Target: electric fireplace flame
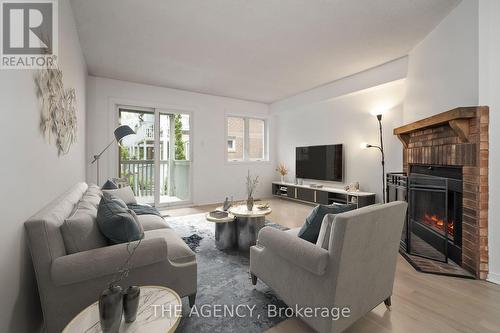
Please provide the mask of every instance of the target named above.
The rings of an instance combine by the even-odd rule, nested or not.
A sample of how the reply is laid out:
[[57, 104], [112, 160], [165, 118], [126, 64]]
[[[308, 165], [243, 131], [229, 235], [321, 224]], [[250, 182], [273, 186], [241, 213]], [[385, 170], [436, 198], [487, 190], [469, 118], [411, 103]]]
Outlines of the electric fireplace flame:
[[[433, 228], [438, 230], [442, 233], [445, 233], [445, 221], [434, 214], [430, 214], [426, 213], [427, 214], [424, 214], [423, 222]], [[453, 238], [454, 232], [454, 221], [450, 220], [449, 219], [447, 226], [447, 231], [450, 238]]]

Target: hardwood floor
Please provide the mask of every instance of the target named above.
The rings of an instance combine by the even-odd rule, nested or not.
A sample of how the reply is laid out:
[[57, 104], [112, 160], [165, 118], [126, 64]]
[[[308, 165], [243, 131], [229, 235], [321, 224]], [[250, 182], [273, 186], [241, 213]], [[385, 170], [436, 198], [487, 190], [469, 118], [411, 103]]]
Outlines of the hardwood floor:
[[[314, 206], [295, 202], [290, 200], [285, 200], [273, 197], [259, 200], [263, 202], [269, 202], [273, 211], [268, 217], [268, 219], [274, 222], [285, 226], [289, 228], [294, 228], [302, 226], [306, 217]], [[181, 216], [209, 212], [222, 205], [220, 204], [212, 204], [210, 205], [206, 205], [173, 209], [161, 211], [162, 214], [167, 214], [171, 216]]]
[[[417, 333], [446, 332], [496, 333], [500, 332], [500, 286], [484, 281], [454, 278], [420, 273], [415, 270], [399, 255], [397, 266], [395, 283], [391, 310], [387, 309], [383, 303], [377, 307], [346, 331], [350, 333], [385, 333], [394, 332]], [[271, 203], [273, 213], [268, 217], [272, 221], [292, 228], [301, 226], [313, 206], [276, 198], [265, 200]], [[270, 329], [265, 333], [304, 333], [313, 332], [308, 326], [298, 319], [289, 319]], [[207, 212], [213, 209], [218, 205], [209, 205], [196, 207], [168, 210], [168, 214], [175, 216]]]

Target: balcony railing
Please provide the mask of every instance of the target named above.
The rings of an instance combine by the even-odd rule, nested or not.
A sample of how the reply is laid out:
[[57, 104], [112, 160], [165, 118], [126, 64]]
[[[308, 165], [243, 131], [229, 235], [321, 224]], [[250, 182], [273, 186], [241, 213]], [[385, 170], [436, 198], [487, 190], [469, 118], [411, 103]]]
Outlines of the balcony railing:
[[[169, 171], [169, 161], [160, 161], [159, 184], [160, 188], [159, 195], [162, 197], [177, 197], [177, 200], [189, 200], [190, 182], [189, 172], [190, 168], [190, 161], [173, 161], [172, 165], [173, 169]], [[136, 197], [145, 199], [153, 198], [155, 190], [155, 183], [154, 179], [155, 175], [154, 160], [127, 160], [125, 161], [120, 161], [120, 177], [127, 180], [135, 193]]]
[[[126, 161], [121, 161], [120, 166], [120, 177], [127, 179], [136, 196], [140, 197], [153, 196], [154, 194], [154, 178], [155, 174], [154, 169], [154, 160], [128, 160]], [[160, 195], [168, 195], [168, 161], [160, 161]]]

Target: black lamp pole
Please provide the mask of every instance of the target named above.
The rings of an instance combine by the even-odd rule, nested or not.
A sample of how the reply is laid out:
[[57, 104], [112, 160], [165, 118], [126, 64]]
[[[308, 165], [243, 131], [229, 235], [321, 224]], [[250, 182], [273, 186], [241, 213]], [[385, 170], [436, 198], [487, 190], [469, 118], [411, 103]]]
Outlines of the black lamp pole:
[[93, 156], [93, 160], [91, 161], [91, 165], [92, 164], [96, 163], [97, 171], [97, 183], [99, 186], [100, 182], [100, 174], [99, 161], [101, 157], [104, 153], [115, 141], [116, 140], [119, 144], [121, 140], [127, 136], [135, 134], [135, 132], [127, 125], [123, 125], [118, 127], [114, 130], [114, 139], [99, 153]]
[[382, 114], [377, 115], [377, 117], [379, 123], [380, 143], [380, 148], [382, 160], [381, 159], [382, 169], [382, 180], [383, 192], [382, 190], [383, 196], [383, 203], [387, 202], [386, 201], [386, 197], [385, 178], [385, 158], [384, 151], [383, 140], [382, 121], [381, 123], [382, 118]]
[[382, 114], [379, 114], [376, 116], [379, 124], [380, 144], [380, 146], [372, 145], [368, 144], [367, 143], [366, 148], [376, 148], [380, 150], [381, 154], [382, 174], [382, 187], [383, 203], [387, 202], [386, 201], [386, 197], [385, 178], [385, 159], [383, 142], [382, 119]]

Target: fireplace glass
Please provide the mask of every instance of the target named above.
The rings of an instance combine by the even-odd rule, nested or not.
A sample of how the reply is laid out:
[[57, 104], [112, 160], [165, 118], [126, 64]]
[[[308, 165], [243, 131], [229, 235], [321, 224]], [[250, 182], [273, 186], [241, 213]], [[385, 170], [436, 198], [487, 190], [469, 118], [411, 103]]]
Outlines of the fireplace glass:
[[[445, 262], [449, 259], [460, 265], [461, 261], [461, 232], [462, 200], [462, 180], [458, 179], [419, 173], [411, 173], [409, 179], [409, 208], [407, 240], [408, 252], [414, 255]], [[428, 170], [433, 170], [429, 166]]]

